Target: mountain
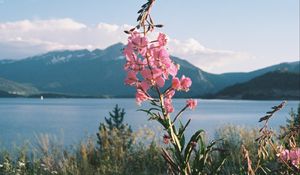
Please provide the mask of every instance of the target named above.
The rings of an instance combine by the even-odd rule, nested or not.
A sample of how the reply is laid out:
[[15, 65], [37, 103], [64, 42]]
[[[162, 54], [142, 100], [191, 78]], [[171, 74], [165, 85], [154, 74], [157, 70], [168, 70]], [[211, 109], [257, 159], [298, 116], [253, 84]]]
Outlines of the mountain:
[[0, 63], [0, 76], [13, 81], [26, 84], [31, 84], [42, 92], [45, 93], [62, 93], [72, 95], [114, 96], [124, 96], [135, 93], [133, 89], [124, 85], [125, 73], [122, 68], [125, 61], [121, 56], [121, 50], [124, 46], [121, 44], [116, 44], [104, 50], [99, 49], [92, 51], [85, 50], [69, 51], [56, 51], [16, 61]]
[[[91, 51], [87, 50], [63, 51], [55, 51], [44, 54], [31, 57], [20, 60], [4, 60], [0, 61], [0, 77], [16, 82], [34, 87], [43, 93], [63, 94], [73, 96], [83, 96], [120, 97], [133, 97], [135, 92], [134, 88], [126, 86], [124, 84], [125, 73], [123, 67], [125, 60], [122, 53], [123, 44], [118, 43], [105, 49], [98, 49]], [[191, 77], [193, 81], [190, 93], [180, 93], [177, 95], [182, 97], [187, 96], [201, 97], [207, 94], [213, 94], [228, 86], [247, 81], [255, 77], [271, 71], [280, 70], [284, 69], [293, 72], [300, 72], [299, 67], [299, 62], [289, 63], [285, 63], [246, 73], [237, 73], [215, 74], [206, 72], [186, 61], [177, 57], [172, 57], [173, 60], [180, 65], [179, 76], [184, 75]]]
[[1, 98], [5, 97], [3, 98], [8, 97], [20, 97], [20, 95], [15, 94], [11, 94], [5, 91], [0, 90], [0, 96]]
[[282, 63], [271, 66], [253, 71], [249, 72], [244, 72], [228, 73], [220, 74], [217, 76], [213, 75], [210, 79], [216, 88], [216, 92], [224, 88], [237, 83], [242, 83], [250, 80], [256, 77], [264, 74], [269, 72], [280, 71], [284, 71], [291, 72], [300, 73], [300, 61], [295, 61], [297, 62], [283, 63]]
[[249, 81], [243, 83], [239, 83], [232, 86], [227, 87], [216, 94], [215, 98], [230, 99], [264, 99], [264, 100], [268, 99], [272, 100], [275, 99], [280, 100], [278, 99], [284, 100], [289, 99], [300, 100], [300, 73], [291, 72], [283, 71], [279, 71], [269, 72], [260, 76], [254, 78]]
[[29, 85], [22, 84], [18, 83], [8, 80], [5, 79], [0, 77], [0, 97], [15, 96], [26, 96], [34, 94], [37, 94], [39, 91], [35, 88]]
[[233, 85], [237, 83], [241, 83], [246, 82], [256, 77], [264, 74], [269, 72], [278, 71], [284, 71], [289, 72], [300, 73], [300, 61], [293, 62], [289, 63], [283, 63], [271, 66], [257, 70], [249, 72], [226, 73], [222, 74], [215, 74], [209, 73], [204, 71], [184, 60], [180, 59], [176, 57], [172, 57], [175, 62], [181, 65], [181, 69], [178, 75], [183, 74], [187, 75], [192, 78], [193, 82], [190, 95], [195, 96], [199, 95], [201, 97], [205, 96], [206, 98], [209, 94], [213, 94], [229, 86]]

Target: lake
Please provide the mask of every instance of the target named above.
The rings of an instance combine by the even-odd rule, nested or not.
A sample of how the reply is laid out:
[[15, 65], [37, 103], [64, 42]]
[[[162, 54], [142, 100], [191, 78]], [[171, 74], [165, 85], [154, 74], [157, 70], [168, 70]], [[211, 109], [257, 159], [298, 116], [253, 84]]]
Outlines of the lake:
[[[63, 139], [64, 144], [68, 145], [79, 141], [87, 135], [91, 135], [95, 136], [100, 122], [104, 122], [104, 119], [113, 108], [117, 104], [126, 111], [125, 121], [132, 126], [133, 130], [145, 127], [149, 127], [159, 132], [157, 123], [153, 121], [149, 122], [145, 113], [136, 110], [140, 108], [147, 107], [147, 105], [137, 106], [134, 99], [44, 99], [44, 100], [29, 98], [0, 98], [0, 145], [6, 147], [15, 144], [17, 145], [22, 143], [26, 140], [34, 140], [35, 136], [40, 133], [46, 133], [58, 136]], [[205, 129], [209, 136], [213, 136], [215, 129], [226, 124], [235, 124], [244, 126], [255, 127], [260, 126], [257, 120], [273, 107], [272, 106], [280, 104], [282, 101], [257, 101], [235, 100], [207, 100], [199, 99], [197, 108], [194, 110], [188, 110], [182, 115], [183, 120], [192, 119], [188, 135], [200, 128]], [[289, 117], [289, 112], [292, 108], [296, 109], [300, 101], [288, 101], [287, 105], [281, 111], [277, 112], [269, 124], [276, 129], [280, 125], [285, 124], [285, 120]], [[175, 99], [174, 102], [175, 109], [179, 110], [185, 103], [185, 99]]]

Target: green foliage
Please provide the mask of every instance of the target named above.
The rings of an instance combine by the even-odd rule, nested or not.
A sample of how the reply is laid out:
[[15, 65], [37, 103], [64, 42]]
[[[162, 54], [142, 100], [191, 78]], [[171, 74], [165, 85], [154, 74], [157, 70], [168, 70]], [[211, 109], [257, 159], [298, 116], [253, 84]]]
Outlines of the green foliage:
[[[97, 134], [100, 154], [101, 153], [104, 157], [106, 152], [110, 153], [114, 152], [116, 157], [121, 156], [126, 157], [125, 153], [130, 149], [134, 138], [131, 128], [128, 124], [123, 124], [125, 114], [125, 110], [120, 108], [116, 105], [111, 113], [110, 111], [109, 113], [110, 117], [108, 118], [105, 117], [106, 124], [100, 122], [99, 131]], [[109, 161], [109, 158], [106, 159]], [[119, 162], [114, 162], [117, 163], [121, 163]]]
[[150, 145], [146, 145], [142, 143], [137, 144], [130, 152], [130, 154], [127, 159], [126, 168], [124, 173], [122, 174], [132, 174], [151, 175], [166, 174], [166, 167], [167, 169], [165, 162], [161, 156], [161, 147], [154, 142], [151, 142]]
[[[158, 121], [166, 132], [164, 136], [164, 140], [165, 144], [169, 144], [167, 148], [162, 148], [162, 155], [167, 163], [168, 165], [168, 174], [186, 174], [184, 175], [192, 174], [194, 175], [218, 173], [221, 169], [221, 167], [224, 163], [225, 159], [226, 158], [213, 160], [213, 155], [215, 151], [220, 151], [215, 149], [216, 141], [214, 141], [210, 144], [207, 145], [204, 141], [204, 130], [201, 129], [197, 131], [191, 136], [190, 140], [186, 144], [186, 138], [185, 133], [186, 129], [190, 123], [190, 119], [184, 124], [178, 119], [187, 108], [187, 105], [179, 111], [176, 116], [172, 120], [170, 115], [164, 112], [165, 109], [155, 100], [151, 100], [151, 104], [153, 107], [147, 110], [143, 109], [138, 110], [145, 112], [149, 116], [149, 120], [154, 120]], [[176, 124], [177, 118], [179, 121], [179, 127], [177, 128]], [[198, 145], [198, 148], [195, 147]]]
[[[280, 175], [287, 174], [297, 174], [300, 170], [296, 168], [288, 162], [284, 162], [279, 158], [280, 152], [284, 149], [289, 149], [299, 147], [299, 143], [294, 142], [295, 135], [283, 136], [281, 133], [278, 138], [276, 132], [272, 130], [268, 127], [268, 120], [270, 120], [273, 114], [277, 111], [282, 108], [284, 103], [281, 104], [272, 108], [272, 111], [267, 112], [266, 116], [262, 117], [260, 121], [264, 121], [265, 122], [262, 128], [258, 129], [252, 129], [235, 126], [227, 126], [219, 129], [216, 134], [215, 138], [223, 138], [218, 144], [218, 149], [226, 150], [217, 155], [218, 158], [227, 157], [226, 161], [221, 169], [221, 174], [246, 174], [250, 175], [259, 174], [257, 175], [276, 174]], [[290, 123], [298, 123], [294, 120], [287, 120], [287, 127], [284, 127], [288, 134], [295, 134], [294, 129], [295, 124]], [[291, 116], [293, 118], [297, 118], [295, 114], [292, 111]], [[299, 132], [297, 132], [297, 133], [299, 137]]]
[[[291, 109], [290, 114], [290, 119], [289, 117], [286, 121], [286, 125], [280, 127], [280, 136], [279, 136], [282, 140], [287, 148], [293, 147], [293, 145], [300, 145], [300, 103], [299, 103], [297, 111], [296, 111], [293, 109]], [[290, 142], [291, 141], [293, 142]]]
[[[246, 172], [244, 168], [244, 159], [242, 155], [241, 149], [242, 145], [245, 145], [248, 149], [249, 147], [251, 153], [255, 152], [257, 149], [258, 145], [255, 141], [255, 140], [258, 136], [258, 131], [255, 129], [248, 128], [231, 125], [228, 125], [218, 129], [215, 134], [215, 138], [217, 139], [221, 139], [217, 144], [217, 148], [221, 150], [218, 155], [216, 156], [222, 160], [222, 159], [226, 158], [226, 160], [221, 170], [221, 174], [241, 174], [245, 172]], [[249, 158], [253, 159], [257, 156], [255, 154], [251, 154]]]
[[[109, 112], [110, 117], [108, 118], [105, 117], [106, 124], [107, 124], [109, 129], [112, 130], [114, 128], [118, 129], [119, 130], [125, 130], [126, 127], [128, 127], [128, 124], [125, 124], [123, 123], [125, 114], [126, 114], [124, 108], [123, 109], [119, 108], [117, 104], [116, 105], [112, 112]], [[130, 130], [130, 127], [129, 128]]]
[[[160, 151], [158, 151], [154, 142], [153, 142], [148, 146], [141, 144], [133, 146], [133, 141], [135, 140], [135, 136], [128, 124], [124, 124], [125, 110], [120, 108], [116, 105], [112, 112], [109, 113], [110, 117], [105, 119], [106, 124], [102, 123], [100, 124], [99, 131], [97, 134], [99, 147], [98, 150], [98, 155], [100, 158], [98, 163], [100, 167], [99, 168], [100, 174], [117, 175], [130, 174], [134, 172], [139, 172], [139, 174], [159, 174], [164, 170], [162, 160], [160, 156]], [[154, 165], [155, 169], [150, 168]], [[155, 163], [158, 161], [159, 163]]]

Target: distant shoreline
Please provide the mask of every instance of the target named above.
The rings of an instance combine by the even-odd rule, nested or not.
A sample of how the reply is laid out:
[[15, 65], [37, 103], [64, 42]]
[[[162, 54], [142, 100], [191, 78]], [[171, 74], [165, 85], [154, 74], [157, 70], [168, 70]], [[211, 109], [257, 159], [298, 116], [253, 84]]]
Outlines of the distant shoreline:
[[[44, 94], [40, 95], [24, 96], [3, 96], [5, 97], [0, 96], [0, 99], [11, 98], [38, 99], [39, 99], [43, 96], [43, 99], [134, 99], [134, 97], [111, 96], [88, 96], [64, 95], [50, 94], [52, 95], [42, 95]], [[259, 101], [281, 101], [285, 100], [292, 101], [299, 101], [300, 103], [300, 99], [294, 98], [286, 98], [288, 99], [280, 98], [281, 99], [275, 98], [268, 98], [264, 99], [256, 98], [215, 98], [197, 97], [175, 97], [175, 99], [184, 99], [191, 98], [207, 100], [232, 100]]]

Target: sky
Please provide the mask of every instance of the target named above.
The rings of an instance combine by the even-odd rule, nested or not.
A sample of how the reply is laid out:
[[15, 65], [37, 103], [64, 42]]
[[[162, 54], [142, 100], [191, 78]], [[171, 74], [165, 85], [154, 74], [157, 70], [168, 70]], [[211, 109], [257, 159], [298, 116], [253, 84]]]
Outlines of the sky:
[[[156, 0], [152, 12], [152, 17], [156, 23], [163, 24], [164, 28], [155, 31], [167, 33], [169, 40], [168, 48], [171, 54], [185, 59], [204, 70], [213, 73], [236, 72], [245, 72], [283, 62], [299, 61], [299, 0], [225, 0]], [[73, 50], [86, 48], [92, 50], [96, 48], [103, 49], [115, 43], [120, 42], [126, 43], [126, 35], [122, 31], [136, 25], [137, 12], [145, 1], [140, 0], [33, 0], [0, 0], [0, 59], [19, 59], [54, 50], [63, 50], [68, 49]]]

